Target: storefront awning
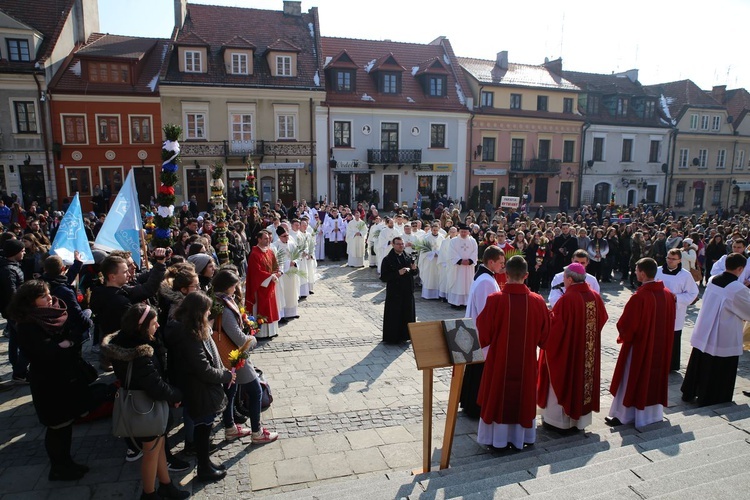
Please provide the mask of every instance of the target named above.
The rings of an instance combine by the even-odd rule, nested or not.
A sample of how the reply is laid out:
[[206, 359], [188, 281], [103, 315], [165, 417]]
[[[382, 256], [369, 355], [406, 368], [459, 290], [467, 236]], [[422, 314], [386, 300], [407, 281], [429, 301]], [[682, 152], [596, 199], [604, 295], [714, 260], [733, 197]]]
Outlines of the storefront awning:
[[743, 182], [737, 182], [733, 185], [738, 188], [739, 191], [750, 191], [750, 182], [745, 181]]

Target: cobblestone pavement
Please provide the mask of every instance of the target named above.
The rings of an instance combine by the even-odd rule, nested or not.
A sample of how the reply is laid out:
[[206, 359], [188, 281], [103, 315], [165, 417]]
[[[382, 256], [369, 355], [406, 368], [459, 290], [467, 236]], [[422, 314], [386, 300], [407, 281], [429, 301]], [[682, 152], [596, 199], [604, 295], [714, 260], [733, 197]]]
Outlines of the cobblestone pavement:
[[[385, 290], [373, 269], [322, 265], [314, 294], [300, 304], [300, 317], [281, 327], [279, 338], [262, 343], [250, 357], [264, 371], [272, 387], [275, 401], [262, 417], [268, 427], [279, 431], [282, 437], [275, 443], [253, 448], [248, 441], [223, 442], [220, 429], [213, 440], [220, 445], [215, 457], [228, 465], [228, 475], [223, 481], [208, 485], [193, 482], [194, 471], [171, 475], [198, 498], [260, 496], [303, 488], [309, 485], [381, 474], [393, 470], [409, 470], [421, 465], [422, 374], [418, 373], [410, 346], [391, 346], [380, 343]], [[28, 388], [2, 383], [0, 395], [0, 499], [21, 498], [134, 498], [140, 493], [139, 464], [124, 462], [125, 443], [112, 437], [110, 419], [76, 426], [73, 443], [75, 460], [89, 465], [92, 471], [77, 483], [48, 483], [48, 464], [43, 443], [43, 429], [36, 419]], [[603, 284], [602, 294], [610, 317], [602, 336], [601, 411], [590, 428], [592, 433], [605, 427], [603, 419], [610, 405], [609, 384], [619, 350], [615, 325], [632, 291], [616, 284]], [[434, 424], [433, 460], [439, 456], [451, 373], [448, 368], [435, 371], [433, 416]], [[487, 451], [475, 443], [476, 421], [459, 416], [453, 450], [453, 464]], [[689, 340], [699, 303], [692, 308], [683, 334], [682, 372], [670, 375], [670, 406], [680, 407], [679, 389], [690, 349]], [[423, 321], [458, 317], [457, 312], [444, 303], [417, 298], [417, 319]], [[748, 402], [740, 390], [750, 388], [748, 381], [749, 362], [747, 354], [741, 359], [735, 401]], [[5, 382], [11, 377], [7, 359], [7, 339], [0, 340], [0, 375]], [[175, 453], [182, 451], [180, 427], [170, 439]], [[557, 438], [540, 427], [537, 436], [540, 442]], [[111, 380], [112, 374], [103, 376], [103, 380]]]

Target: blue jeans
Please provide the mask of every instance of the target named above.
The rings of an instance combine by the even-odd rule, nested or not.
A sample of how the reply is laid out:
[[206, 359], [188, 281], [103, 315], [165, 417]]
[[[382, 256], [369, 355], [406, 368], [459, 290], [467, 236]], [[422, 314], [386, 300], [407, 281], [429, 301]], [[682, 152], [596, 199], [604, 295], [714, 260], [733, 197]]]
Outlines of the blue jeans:
[[18, 333], [15, 326], [15, 322], [8, 320], [6, 328], [8, 332], [9, 341], [8, 344], [8, 357], [12, 367], [13, 377], [20, 378], [26, 378], [28, 374], [28, 369], [29, 363], [21, 351], [18, 344]]
[[222, 417], [223, 423], [225, 428], [229, 428], [235, 426], [234, 419], [234, 404], [235, 396], [237, 392], [237, 384], [233, 383], [230, 388], [224, 387], [224, 391], [226, 395], [228, 401], [225, 409], [223, 412]]
[[246, 395], [247, 406], [249, 411], [249, 416], [251, 423], [251, 429], [254, 433], [260, 431], [261, 426], [260, 417], [261, 413], [262, 391], [259, 380], [257, 378], [252, 381], [241, 386], [241, 392]]

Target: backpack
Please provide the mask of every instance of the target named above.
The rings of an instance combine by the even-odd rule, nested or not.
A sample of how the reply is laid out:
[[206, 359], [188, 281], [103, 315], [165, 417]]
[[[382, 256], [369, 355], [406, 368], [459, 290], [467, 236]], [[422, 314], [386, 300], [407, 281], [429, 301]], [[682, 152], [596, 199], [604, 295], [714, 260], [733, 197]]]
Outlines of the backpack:
[[255, 368], [261, 387], [262, 391], [261, 407], [263, 411], [271, 405], [273, 401], [273, 397], [272, 392], [270, 386], [265, 377], [262, 370]]

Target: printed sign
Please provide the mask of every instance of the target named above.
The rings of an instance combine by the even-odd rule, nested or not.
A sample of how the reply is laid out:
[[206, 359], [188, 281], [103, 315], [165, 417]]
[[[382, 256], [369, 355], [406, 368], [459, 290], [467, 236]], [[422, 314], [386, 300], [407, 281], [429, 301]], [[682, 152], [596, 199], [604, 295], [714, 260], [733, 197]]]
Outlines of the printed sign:
[[518, 197], [504, 196], [501, 199], [501, 208], [518, 208], [520, 202], [520, 198]]

